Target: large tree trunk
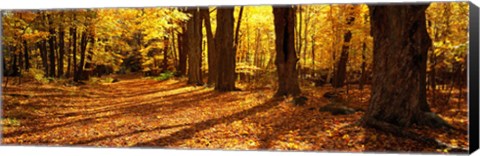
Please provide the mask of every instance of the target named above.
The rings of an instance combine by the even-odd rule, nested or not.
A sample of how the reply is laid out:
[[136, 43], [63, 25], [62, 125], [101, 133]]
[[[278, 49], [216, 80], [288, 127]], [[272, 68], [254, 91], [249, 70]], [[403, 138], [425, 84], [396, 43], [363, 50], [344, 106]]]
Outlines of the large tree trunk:
[[215, 44], [215, 38], [213, 34], [210, 19], [210, 13], [208, 8], [204, 8], [206, 9], [201, 9], [202, 14], [205, 24], [207, 40], [207, 47], [208, 51], [207, 55], [208, 59], [208, 79], [207, 84], [209, 85], [213, 85], [216, 83], [217, 75], [217, 65], [216, 67], [217, 61], [217, 56]]
[[55, 69], [56, 65], [55, 64], [55, 30], [53, 26], [53, 17], [50, 16], [52, 15], [47, 15], [49, 26], [49, 34], [50, 32], [49, 43], [50, 48], [49, 57], [50, 63], [49, 68], [50, 66], [49, 76], [51, 77], [55, 77], [56, 70]]
[[233, 15], [234, 11], [234, 8], [217, 8], [217, 20], [222, 22], [222, 26], [217, 26], [216, 33], [216, 50], [218, 53], [217, 69], [218, 75], [217, 82], [214, 90], [223, 91], [231, 91], [235, 90], [235, 68], [236, 58], [235, 54], [233, 33], [234, 33], [234, 19]]
[[365, 116], [367, 125], [387, 130], [392, 130], [391, 125], [402, 126], [408, 126], [414, 123], [432, 126], [439, 125], [438, 116], [431, 115], [432, 113], [425, 109], [420, 96], [426, 96], [421, 88], [426, 86], [419, 86], [421, 80], [422, 64], [427, 58], [423, 56], [427, 51], [430, 39], [426, 32], [425, 17], [425, 11], [429, 5], [391, 5], [385, 6], [369, 5], [371, 20], [372, 35], [374, 39], [373, 78], [371, 98], [370, 104]]
[[278, 80], [278, 89], [275, 95], [276, 96], [292, 95], [295, 96], [301, 93], [298, 82], [298, 72], [296, 68], [296, 65], [298, 61], [295, 50], [294, 34], [295, 16], [295, 12], [294, 8], [290, 6], [286, 7], [278, 6], [273, 7], [274, 21], [275, 31], [276, 37], [275, 41], [276, 49], [276, 56], [275, 63], [277, 68]]
[[186, 39], [187, 43], [188, 67], [188, 84], [201, 85], [203, 85], [201, 68], [202, 54], [202, 47], [201, 43], [202, 39], [202, 30], [201, 32], [202, 24], [202, 19], [200, 14], [197, 8], [191, 8], [186, 11], [192, 15], [191, 19], [188, 20], [187, 25], [187, 32], [188, 36]]

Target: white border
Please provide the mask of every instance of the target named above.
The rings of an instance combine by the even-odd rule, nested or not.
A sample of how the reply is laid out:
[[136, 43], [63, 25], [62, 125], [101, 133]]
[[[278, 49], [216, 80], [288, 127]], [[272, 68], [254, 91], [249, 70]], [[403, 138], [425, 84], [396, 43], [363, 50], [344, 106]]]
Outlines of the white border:
[[[167, 6], [197, 6], [220, 5], [250, 5], [273, 4], [289, 4], [293, 3], [300, 4], [323, 3], [378, 3], [379, 1], [375, 0], [340, 0], [336, 1], [332, 0], [295, 0], [291, 1], [287, 0], [240, 0], [236, 1], [224, 0], [156, 0], [121, 0], [117, 1], [97, 0], [44, 0], [40, 1], [36, 0], [0, 0], [0, 9], [40, 9], [63, 8], [87, 8], [110, 7], [144, 7]], [[426, 2], [426, 0], [379, 0], [381, 2], [396, 3], [400, 2], [404, 3], [413, 2]], [[436, 1], [453, 1], [451, 0], [433, 0]]]

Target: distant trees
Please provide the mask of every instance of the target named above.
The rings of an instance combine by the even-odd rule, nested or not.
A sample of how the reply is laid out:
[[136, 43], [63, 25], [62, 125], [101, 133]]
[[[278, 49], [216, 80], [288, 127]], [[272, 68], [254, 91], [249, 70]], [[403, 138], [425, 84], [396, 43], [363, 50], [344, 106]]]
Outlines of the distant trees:
[[[76, 82], [88, 79], [90, 73], [98, 66], [107, 66], [117, 73], [142, 72], [147, 76], [158, 76], [163, 72], [172, 72], [179, 76], [187, 76], [189, 84], [202, 85], [204, 77], [208, 77], [207, 84], [220, 91], [234, 91], [237, 78], [249, 87], [257, 85], [267, 85], [278, 88], [277, 95], [300, 95], [300, 85], [308, 85], [312, 80], [319, 84], [332, 83], [333, 87], [340, 88], [347, 84], [358, 83], [361, 89], [365, 84], [371, 84], [373, 40], [369, 31], [384, 31], [385, 27], [376, 28], [369, 24], [369, 10], [367, 5], [299, 5], [294, 7], [276, 6], [258, 6], [194, 8], [127, 8], [112, 9], [44, 10], [36, 12], [24, 11], [8, 11], [2, 16], [4, 33], [3, 46], [5, 75], [18, 76], [33, 68], [46, 77], [61, 78], [72, 78]], [[464, 34], [469, 30], [465, 21], [468, 17], [468, 3], [434, 3], [426, 13], [426, 17], [415, 19], [428, 22], [414, 25], [421, 36], [430, 36], [434, 43], [430, 45], [427, 37], [422, 39], [421, 51], [418, 83], [422, 91], [419, 92], [423, 110], [429, 110], [425, 93], [431, 90], [434, 96], [440, 85], [444, 89], [466, 86], [464, 78], [454, 78], [466, 75], [465, 58], [468, 38]], [[393, 19], [404, 20], [404, 17], [393, 17]], [[419, 27], [428, 27], [426, 31]], [[428, 47], [432, 47], [427, 56]], [[402, 39], [409, 43], [414, 41]], [[299, 81], [299, 77], [306, 81]]]
[[294, 96], [301, 94], [300, 88], [298, 82], [298, 72], [296, 67], [298, 60], [295, 50], [295, 38], [294, 34], [295, 16], [295, 10], [292, 6], [286, 7], [278, 6], [274, 6], [273, 9], [274, 18], [275, 34], [276, 35], [275, 42], [276, 53], [275, 64], [277, 68], [278, 80], [278, 88], [275, 96], [293, 95]]

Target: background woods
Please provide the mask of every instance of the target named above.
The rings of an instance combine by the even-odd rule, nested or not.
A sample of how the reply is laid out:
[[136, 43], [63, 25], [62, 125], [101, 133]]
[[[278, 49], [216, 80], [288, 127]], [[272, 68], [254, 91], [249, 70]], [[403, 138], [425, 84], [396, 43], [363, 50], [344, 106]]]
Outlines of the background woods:
[[[467, 89], [468, 2], [452, 2], [414, 5], [369, 6], [365, 4], [331, 4], [315, 5], [136, 8], [54, 10], [18, 10], [3, 12], [2, 18], [3, 106], [3, 143], [12, 144], [62, 144], [113, 146], [199, 147], [204, 148], [323, 150], [371, 151], [384, 150], [435, 151], [439, 152], [462, 151], [468, 146], [466, 100]], [[375, 143], [377, 138], [401, 144], [389, 145]], [[54, 138], [68, 131], [78, 138]], [[97, 125], [92, 121], [101, 121]]]

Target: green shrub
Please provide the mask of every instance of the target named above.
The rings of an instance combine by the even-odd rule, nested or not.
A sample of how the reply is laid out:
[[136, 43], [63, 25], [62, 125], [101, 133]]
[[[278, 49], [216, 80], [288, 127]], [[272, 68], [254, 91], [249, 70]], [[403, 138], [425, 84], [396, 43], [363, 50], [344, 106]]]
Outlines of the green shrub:
[[157, 77], [153, 77], [153, 79], [157, 81], [161, 81], [169, 79], [173, 77], [174, 77], [174, 72], [169, 71], [165, 71], [167, 72], [162, 73], [158, 76]]

